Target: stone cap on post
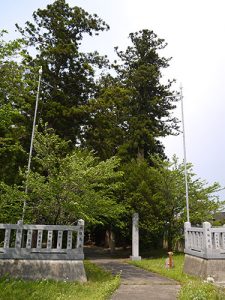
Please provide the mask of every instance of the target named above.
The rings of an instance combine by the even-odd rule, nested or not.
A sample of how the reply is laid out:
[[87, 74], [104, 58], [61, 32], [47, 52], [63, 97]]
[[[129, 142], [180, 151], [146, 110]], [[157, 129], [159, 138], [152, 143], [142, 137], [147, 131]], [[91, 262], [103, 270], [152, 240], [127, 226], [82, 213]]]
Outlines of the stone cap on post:
[[191, 228], [191, 223], [189, 222], [185, 222], [184, 225], [185, 230], [187, 228]]
[[77, 223], [77, 225], [82, 226], [84, 226], [85, 223], [83, 219], [79, 219]]

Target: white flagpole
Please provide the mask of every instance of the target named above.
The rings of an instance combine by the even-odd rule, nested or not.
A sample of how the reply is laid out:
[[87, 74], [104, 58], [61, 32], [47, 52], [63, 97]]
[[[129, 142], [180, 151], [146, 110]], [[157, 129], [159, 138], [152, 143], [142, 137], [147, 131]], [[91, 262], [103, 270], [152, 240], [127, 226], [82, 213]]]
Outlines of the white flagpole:
[[[32, 131], [31, 141], [30, 144], [30, 148], [28, 162], [27, 172], [26, 176], [26, 180], [25, 193], [27, 193], [28, 189], [28, 177], [30, 172], [31, 162], [33, 148], [33, 144], [35, 133], [36, 119], [38, 107], [39, 97], [41, 81], [42, 71], [42, 66], [39, 70], [39, 75], [38, 86], [37, 90], [36, 99], [34, 115]], [[24, 200], [23, 207], [22, 218], [22, 222], [24, 219], [25, 212], [26, 206], [26, 200]]]
[[189, 209], [189, 202], [188, 185], [188, 181], [187, 168], [186, 151], [186, 147], [185, 132], [184, 115], [183, 97], [183, 90], [182, 86], [180, 86], [180, 90], [181, 108], [182, 120], [183, 138], [183, 146], [184, 164], [184, 170], [185, 182], [186, 200], [186, 204], [187, 218], [187, 222], [190, 222]]

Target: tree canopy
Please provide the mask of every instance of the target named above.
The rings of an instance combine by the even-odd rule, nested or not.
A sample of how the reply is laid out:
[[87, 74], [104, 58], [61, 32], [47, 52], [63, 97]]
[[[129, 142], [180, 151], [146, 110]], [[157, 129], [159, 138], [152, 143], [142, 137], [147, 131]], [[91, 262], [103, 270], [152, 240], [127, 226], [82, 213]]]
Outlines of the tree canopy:
[[85, 53], [81, 51], [82, 40], [87, 35], [91, 36], [96, 35], [101, 31], [108, 30], [109, 26], [96, 15], [91, 15], [78, 6], [70, 7], [65, 0], [57, 0], [52, 4], [48, 5], [46, 9], [39, 9], [33, 13], [33, 22], [27, 21], [25, 28], [16, 25], [27, 45], [36, 54], [30, 54], [30, 65], [42, 66], [43, 71], [42, 94], [44, 103], [41, 116], [44, 122], [48, 122], [50, 127], [53, 127], [59, 135], [71, 140], [76, 143], [80, 138], [82, 127], [86, 122], [87, 116], [83, 107], [94, 94], [96, 89], [95, 80], [95, 70], [102, 67], [106, 62], [105, 57], [100, 56], [97, 52], [91, 53]]
[[[117, 73], [116, 79], [108, 76], [100, 81], [98, 96], [89, 103], [93, 111], [93, 116], [88, 125], [87, 132], [88, 137], [87, 142], [101, 155], [111, 155], [113, 151], [126, 160], [139, 157], [148, 158], [150, 154], [158, 153], [163, 155], [164, 151], [163, 145], [158, 138], [171, 134], [176, 134], [178, 129], [178, 120], [170, 115], [175, 107], [176, 98], [174, 93], [171, 89], [172, 81], [168, 81], [168, 84], [164, 85], [160, 82], [162, 75], [162, 69], [169, 67], [169, 59], [159, 56], [159, 50], [164, 49], [166, 45], [164, 40], [160, 39], [151, 31], [147, 30], [143, 30], [129, 35], [132, 45], [128, 47], [125, 52], [116, 50], [120, 63], [114, 62], [113, 67]], [[107, 149], [109, 145], [111, 152]]]

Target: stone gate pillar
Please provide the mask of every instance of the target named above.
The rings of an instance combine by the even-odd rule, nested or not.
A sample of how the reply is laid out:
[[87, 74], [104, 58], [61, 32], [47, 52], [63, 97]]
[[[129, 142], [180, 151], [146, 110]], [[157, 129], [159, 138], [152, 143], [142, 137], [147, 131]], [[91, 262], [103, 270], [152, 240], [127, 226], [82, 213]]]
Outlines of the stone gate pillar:
[[132, 253], [131, 260], [141, 260], [141, 256], [139, 256], [139, 224], [139, 217], [138, 213], [134, 213], [133, 215], [132, 222]]

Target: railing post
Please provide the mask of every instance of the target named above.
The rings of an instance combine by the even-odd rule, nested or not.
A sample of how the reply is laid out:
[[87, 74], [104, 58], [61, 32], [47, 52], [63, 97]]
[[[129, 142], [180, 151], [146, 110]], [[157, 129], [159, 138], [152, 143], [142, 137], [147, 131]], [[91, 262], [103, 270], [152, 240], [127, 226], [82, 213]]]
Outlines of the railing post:
[[37, 242], [36, 247], [37, 249], [41, 249], [42, 248], [42, 244], [43, 230], [38, 230], [37, 237]]
[[80, 219], [79, 218], [77, 225], [78, 227], [79, 225], [79, 228], [77, 234], [77, 247], [78, 249], [82, 249], [83, 252], [84, 235], [84, 220]]
[[214, 234], [215, 248], [218, 252], [220, 249], [220, 233], [219, 232], [215, 232]]
[[190, 222], [186, 222], [184, 223], [184, 227], [185, 243], [185, 249], [189, 249], [190, 247], [190, 238], [191, 238], [188, 233], [188, 229], [192, 228], [191, 227], [191, 223]]
[[70, 250], [72, 249], [72, 231], [68, 230], [67, 233], [67, 249]]
[[27, 249], [31, 249], [32, 245], [32, 242], [33, 230], [29, 229], [27, 232], [27, 238], [26, 247]]
[[57, 240], [57, 249], [61, 249], [62, 247], [63, 233], [63, 231], [59, 230], [58, 229]]
[[203, 232], [204, 246], [204, 250], [205, 258], [209, 258], [210, 254], [212, 254], [212, 241], [211, 224], [208, 222], [203, 222]]
[[52, 244], [53, 234], [53, 230], [48, 230], [47, 239], [47, 249], [52, 249]]

